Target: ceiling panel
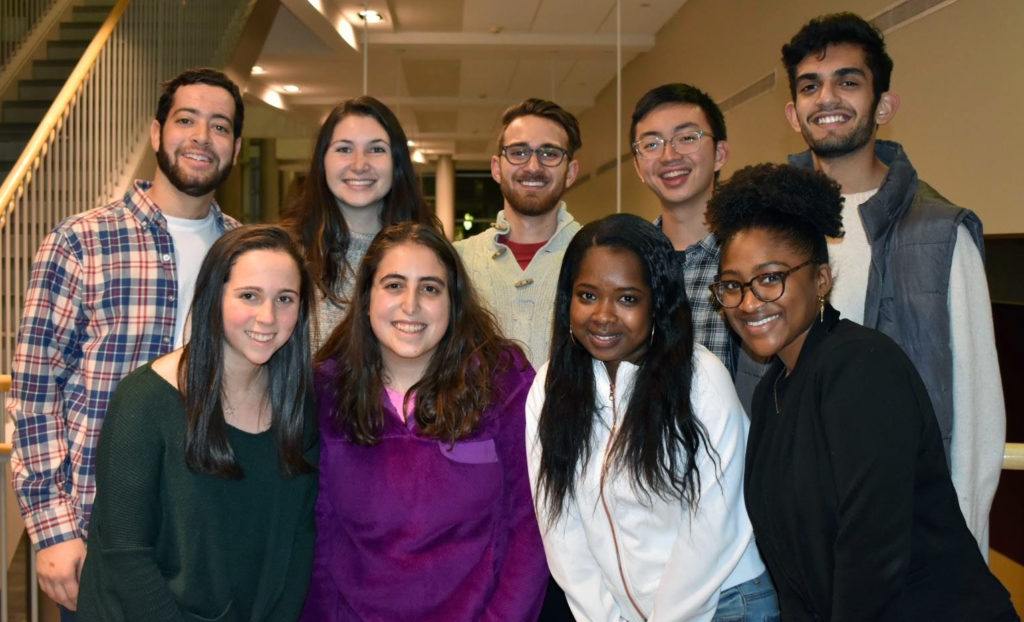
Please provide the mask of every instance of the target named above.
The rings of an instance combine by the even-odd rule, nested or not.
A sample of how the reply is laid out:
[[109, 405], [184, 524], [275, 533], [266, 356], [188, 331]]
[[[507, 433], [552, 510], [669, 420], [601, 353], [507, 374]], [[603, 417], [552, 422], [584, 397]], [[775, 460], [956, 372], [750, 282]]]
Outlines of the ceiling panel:
[[317, 37], [311, 36], [307, 27], [283, 4], [279, 9], [262, 48], [261, 54], [278, 55], [282, 54], [310, 56], [328, 56], [334, 52]]
[[[452, 32], [461, 30], [463, 23], [463, 0], [389, 0], [392, 11], [399, 29], [405, 31], [431, 31]], [[470, 5], [479, 0], [469, 0]]]
[[461, 61], [461, 81], [459, 93], [464, 97], [478, 97], [499, 98], [504, 97], [509, 83], [509, 77], [516, 65], [516, 59], [505, 58], [500, 60], [484, 60], [474, 59]]
[[[622, 0], [622, 32], [656, 34], [670, 17], [676, 14], [687, 0]], [[608, 33], [614, 33], [616, 29], [616, 18], [615, 11], [611, 10], [604, 22], [593, 32]]]
[[510, 81], [506, 94], [507, 98], [518, 99], [533, 97], [552, 100], [557, 103], [560, 99], [579, 99], [570, 95], [570, 91], [562, 87], [565, 82], [566, 76], [578, 61], [572, 60], [564, 60], [557, 57], [552, 57], [543, 62], [520, 62]]
[[459, 112], [457, 130], [460, 135], [478, 135], [494, 142], [499, 126], [501, 114], [507, 106], [503, 104], [490, 109], [466, 109]]
[[457, 111], [423, 110], [416, 110], [415, 114], [417, 121], [417, 128], [419, 132], [432, 133], [455, 133], [457, 126], [457, 119], [458, 115]]
[[460, 60], [439, 60], [427, 61], [403, 57], [402, 64], [408, 95], [423, 97], [456, 96], [459, 92]]
[[614, 12], [615, 0], [588, 0], [584, 2], [568, 0], [544, 0], [533, 22], [531, 32], [595, 33], [610, 12], [613, 16], [612, 21], [614, 26]]
[[466, 2], [463, 19], [463, 28], [467, 31], [480, 31], [489, 32], [496, 27], [504, 31], [528, 31], [540, 4], [547, 0], [492, 1], [486, 2], [475, 0]]

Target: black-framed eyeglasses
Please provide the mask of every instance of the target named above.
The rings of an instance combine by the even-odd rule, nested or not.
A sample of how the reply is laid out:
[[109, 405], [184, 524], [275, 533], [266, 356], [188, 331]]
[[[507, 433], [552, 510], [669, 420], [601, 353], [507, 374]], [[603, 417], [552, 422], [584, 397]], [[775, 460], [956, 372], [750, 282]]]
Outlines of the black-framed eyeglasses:
[[670, 144], [674, 152], [679, 155], [688, 155], [698, 150], [701, 138], [706, 137], [715, 138], [710, 132], [700, 129], [678, 133], [667, 140], [661, 136], [655, 135], [644, 136], [633, 143], [632, 147], [635, 154], [642, 159], [653, 159], [660, 158], [664, 152], [666, 144]]
[[538, 160], [543, 166], [550, 167], [556, 167], [560, 165], [569, 153], [566, 150], [556, 146], [544, 145], [535, 149], [523, 144], [504, 145], [501, 149], [500, 152], [510, 164], [517, 165], [522, 165], [527, 163], [535, 153]]
[[718, 280], [708, 286], [717, 301], [724, 308], [734, 308], [740, 305], [744, 296], [744, 290], [749, 288], [756, 298], [763, 302], [772, 302], [780, 298], [785, 292], [785, 285], [787, 277], [796, 271], [814, 262], [810, 259], [788, 270], [768, 272], [757, 275], [745, 283], [735, 280]]

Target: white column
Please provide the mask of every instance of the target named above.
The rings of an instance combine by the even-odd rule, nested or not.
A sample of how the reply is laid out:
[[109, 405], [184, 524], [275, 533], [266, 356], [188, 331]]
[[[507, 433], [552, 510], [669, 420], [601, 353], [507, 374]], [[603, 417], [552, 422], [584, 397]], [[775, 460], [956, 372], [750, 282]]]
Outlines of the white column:
[[435, 203], [436, 215], [443, 227], [445, 234], [449, 240], [453, 239], [455, 222], [454, 188], [455, 184], [455, 171], [452, 156], [448, 154], [441, 154], [437, 160], [435, 194]]

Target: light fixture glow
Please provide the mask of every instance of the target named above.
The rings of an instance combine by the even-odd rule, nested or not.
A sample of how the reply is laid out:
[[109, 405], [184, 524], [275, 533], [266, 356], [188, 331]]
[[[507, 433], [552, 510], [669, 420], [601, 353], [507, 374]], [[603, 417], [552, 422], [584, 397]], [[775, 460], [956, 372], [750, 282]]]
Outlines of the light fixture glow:
[[341, 38], [354, 50], [358, 52], [359, 51], [358, 38], [352, 25], [346, 18], [342, 17], [338, 21], [335, 28]]
[[415, 147], [416, 145], [415, 141], [414, 141], [410, 139], [408, 140], [407, 141], [407, 145], [410, 147]]
[[358, 16], [368, 24], [376, 24], [384, 21], [384, 17], [378, 11], [371, 9], [366, 9], [366, 10], [358, 12]]
[[321, 0], [308, 0], [308, 3], [312, 6], [319, 12], [323, 15], [324, 11]]
[[287, 84], [282, 87], [282, 89], [284, 92], [292, 94], [300, 92], [300, 88], [296, 85], [292, 84]]
[[267, 71], [262, 67], [258, 65], [254, 65], [251, 70], [251, 74], [254, 75], [264, 75]]
[[423, 153], [417, 149], [412, 152], [411, 156], [411, 160], [416, 163], [425, 164], [427, 160]]

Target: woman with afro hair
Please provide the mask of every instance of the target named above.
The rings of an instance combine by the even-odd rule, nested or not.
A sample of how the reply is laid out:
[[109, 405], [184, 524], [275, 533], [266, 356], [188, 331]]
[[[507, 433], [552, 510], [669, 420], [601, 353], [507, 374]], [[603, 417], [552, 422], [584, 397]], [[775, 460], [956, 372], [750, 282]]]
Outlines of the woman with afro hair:
[[719, 274], [711, 289], [733, 328], [755, 355], [775, 358], [754, 393], [745, 470], [746, 504], [759, 549], [776, 585], [783, 620], [1017, 620], [1006, 591], [989, 572], [959, 510], [931, 403], [920, 377], [904, 352], [886, 335], [843, 319], [827, 302], [832, 283], [826, 239], [842, 236], [840, 188], [822, 173], [766, 164], [741, 169], [718, 190], [708, 206], [709, 225], [723, 246]]

